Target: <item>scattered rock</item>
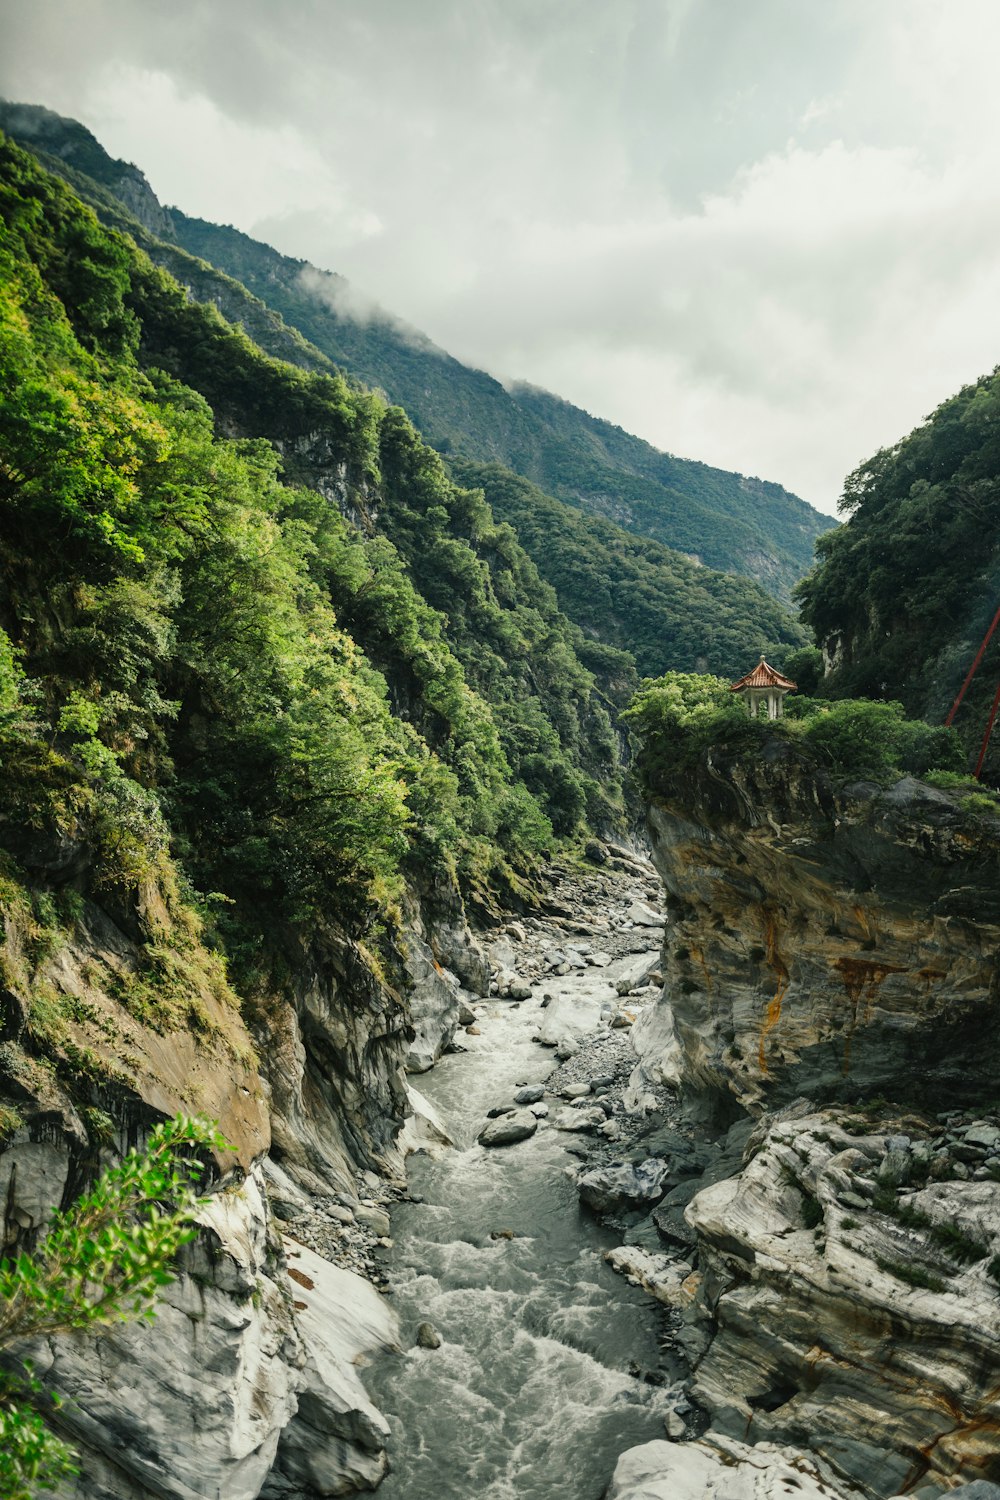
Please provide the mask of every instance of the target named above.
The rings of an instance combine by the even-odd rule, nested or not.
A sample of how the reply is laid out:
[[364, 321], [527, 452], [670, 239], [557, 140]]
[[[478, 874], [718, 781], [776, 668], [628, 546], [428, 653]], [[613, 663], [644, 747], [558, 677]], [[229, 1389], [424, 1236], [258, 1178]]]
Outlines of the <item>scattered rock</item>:
[[416, 1331], [416, 1343], [418, 1347], [429, 1350], [435, 1350], [441, 1347], [442, 1340], [440, 1335], [432, 1323], [425, 1321], [420, 1323]]
[[358, 1222], [367, 1226], [378, 1236], [388, 1236], [390, 1232], [390, 1217], [384, 1210], [374, 1206], [359, 1204], [355, 1211], [355, 1217]]
[[530, 1105], [541, 1101], [545, 1092], [544, 1085], [540, 1084], [522, 1086], [514, 1095], [514, 1105]]
[[663, 926], [665, 918], [663, 914], [654, 910], [643, 902], [637, 901], [628, 909], [628, 916], [631, 921], [638, 926], [654, 928]]
[[490, 1121], [479, 1134], [478, 1142], [485, 1147], [496, 1147], [516, 1143], [533, 1135], [538, 1127], [538, 1120], [529, 1109], [516, 1109]]
[[592, 1130], [604, 1124], [606, 1117], [603, 1110], [593, 1107], [581, 1108], [577, 1109], [570, 1107], [559, 1112], [553, 1119], [553, 1123], [557, 1129], [570, 1132], [579, 1132]]

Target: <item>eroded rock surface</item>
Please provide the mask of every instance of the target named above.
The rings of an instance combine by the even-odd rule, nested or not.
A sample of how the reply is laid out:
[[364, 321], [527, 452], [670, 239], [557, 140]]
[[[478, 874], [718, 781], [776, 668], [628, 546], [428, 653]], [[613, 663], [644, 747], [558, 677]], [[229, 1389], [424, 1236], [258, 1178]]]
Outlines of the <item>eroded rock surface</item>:
[[996, 819], [970, 824], [955, 799], [907, 777], [885, 791], [870, 783], [840, 786], [801, 760], [793, 744], [775, 739], [756, 757], [715, 756], [692, 777], [683, 802], [654, 801], [649, 816], [654, 861], [666, 886], [668, 914], [663, 953], [664, 1002], [638, 1021], [634, 1039], [646, 1078], [672, 1083], [708, 1107], [774, 1108], [802, 1094], [821, 1101], [906, 1092], [936, 1108], [975, 1099], [1000, 1064], [1000, 1008], [996, 1003], [1000, 941], [1000, 833]]
[[[972, 1180], [958, 1155], [966, 1133], [955, 1131], [951, 1152], [932, 1146], [942, 1135], [940, 1123], [915, 1117], [889, 1118], [879, 1124], [832, 1109], [808, 1115], [801, 1106], [762, 1125], [743, 1173], [701, 1191], [686, 1212], [698, 1238], [703, 1306], [713, 1315], [715, 1334], [695, 1373], [693, 1395], [713, 1413], [713, 1426], [740, 1438], [791, 1443], [823, 1456], [849, 1481], [875, 1494], [892, 1494], [931, 1480], [943, 1488], [958, 1476], [1000, 1478], [1000, 1290], [993, 1261], [1000, 1243], [1000, 1155], [983, 1156], [980, 1180]], [[949, 1177], [929, 1181], [933, 1163], [948, 1161], [932, 1169]]]
[[606, 1500], [680, 1500], [684, 1496], [705, 1500], [827, 1500], [850, 1493], [830, 1480], [804, 1455], [769, 1444], [750, 1445], [714, 1436], [691, 1443], [656, 1441], [628, 1450], [618, 1463]]

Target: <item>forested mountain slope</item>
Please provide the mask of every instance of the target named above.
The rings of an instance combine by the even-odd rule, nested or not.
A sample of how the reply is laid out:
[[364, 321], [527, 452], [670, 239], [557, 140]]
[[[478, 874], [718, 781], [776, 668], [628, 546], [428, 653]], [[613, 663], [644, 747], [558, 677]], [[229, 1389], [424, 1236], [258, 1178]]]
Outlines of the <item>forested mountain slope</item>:
[[450, 467], [461, 483], [482, 489], [495, 515], [512, 526], [543, 577], [556, 589], [562, 608], [586, 634], [631, 653], [641, 676], [658, 676], [683, 661], [687, 669], [737, 677], [762, 649], [773, 660], [782, 662], [789, 651], [805, 644], [806, 634], [781, 605], [760, 586], [742, 578], [702, 568], [653, 539], [631, 535], [602, 517], [581, 514], [502, 466], [455, 460]]
[[[635, 656], [641, 672], [661, 672], [671, 667], [736, 674], [763, 649], [776, 660], [806, 637], [787, 611], [752, 581], [702, 568], [662, 544], [634, 536], [607, 519], [589, 517], [550, 497], [500, 465], [478, 466], [453, 458], [451, 468], [460, 482], [478, 486], [488, 482], [502, 506], [502, 518], [524, 532], [522, 543], [547, 582], [558, 590], [560, 607], [585, 633], [576, 639], [576, 653], [595, 674], [604, 693], [618, 706], [627, 700], [635, 679]], [[270, 354], [308, 370], [336, 372], [332, 361], [236, 280], [152, 231], [164, 229], [164, 213], [138, 171], [103, 156], [100, 179], [113, 181], [120, 168], [115, 195], [75, 165], [79, 161], [90, 167], [101, 149], [84, 128], [30, 108], [27, 120], [52, 126], [46, 142], [60, 146], [60, 158], [40, 150], [40, 159], [66, 177], [95, 208], [103, 222], [130, 234], [200, 302], [212, 304]], [[381, 511], [376, 525], [391, 532], [391, 512]], [[269, 408], [266, 400], [259, 404], [266, 417]], [[130, 202], [139, 218], [123, 206]]]
[[407, 867], [457, 869], [468, 891], [481, 891], [529, 866], [558, 834], [621, 815], [620, 774], [608, 711], [573, 646], [578, 637], [507, 526], [497, 525], [480, 495], [458, 490], [400, 412], [332, 375], [307, 373], [268, 358], [212, 308], [196, 303], [129, 242], [103, 229], [64, 186], [6, 141], [0, 151], [4, 317], [0, 415], [4, 793], [0, 827], [15, 859], [41, 837], [58, 840], [81, 817], [91, 818], [113, 882], [145, 867], [155, 848], [179, 850], [196, 885], [290, 922], [331, 910], [346, 922], [387, 905]]
[[[947, 400], [909, 436], [863, 463], [846, 481], [843, 504], [848, 522], [819, 541], [817, 566], [798, 587], [803, 615], [833, 665], [824, 689], [839, 696], [862, 695], [900, 699], [912, 713], [938, 723], [945, 717], [1000, 603], [1000, 371], [994, 371]], [[955, 722], [971, 751], [978, 744], [1000, 673], [1000, 630], [994, 636]], [[1000, 755], [995, 748], [988, 763], [996, 776]]]
[[831, 523], [782, 487], [660, 452], [642, 440], [546, 392], [526, 385], [504, 386], [484, 372], [462, 365], [419, 333], [379, 310], [361, 318], [353, 316], [350, 289], [344, 279], [282, 255], [239, 232], [169, 211], [178, 243], [239, 279], [337, 363], [367, 384], [381, 388], [408, 411], [428, 442], [446, 454], [505, 465], [553, 495], [585, 511], [613, 519], [625, 529], [693, 555], [707, 567], [745, 574], [782, 596], [810, 562], [813, 542]]
[[159, 239], [169, 239], [240, 281], [338, 366], [403, 406], [429, 443], [443, 452], [483, 463], [500, 462], [575, 507], [613, 519], [634, 534], [651, 537], [691, 555], [708, 567], [751, 576], [782, 597], [810, 563], [814, 539], [830, 525], [827, 519], [780, 486], [673, 457], [547, 393], [520, 384], [508, 390], [486, 373], [461, 365], [419, 333], [380, 309], [357, 310], [357, 299], [343, 278], [282, 255], [237, 231], [162, 208], [135, 167], [111, 160], [85, 128], [33, 106], [5, 105], [0, 108], [0, 125], [29, 145], [49, 152], [115, 195]]

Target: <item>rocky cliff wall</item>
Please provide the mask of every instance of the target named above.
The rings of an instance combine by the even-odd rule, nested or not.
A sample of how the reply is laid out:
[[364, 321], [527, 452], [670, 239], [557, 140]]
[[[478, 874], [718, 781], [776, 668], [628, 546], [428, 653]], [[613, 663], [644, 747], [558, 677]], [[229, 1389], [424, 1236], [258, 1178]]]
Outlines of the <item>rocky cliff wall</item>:
[[[665, 1196], [649, 1222], [659, 1231], [659, 1249], [614, 1252], [624, 1267], [671, 1307], [692, 1366], [691, 1396], [708, 1416], [707, 1444], [746, 1445], [736, 1467], [761, 1472], [777, 1448], [803, 1473], [816, 1463], [831, 1492], [936, 1497], [962, 1481], [1000, 1479], [1000, 1115], [997, 1111], [1000, 819], [963, 809], [960, 798], [908, 778], [889, 786], [839, 783], [777, 738], [752, 757], [708, 753], [681, 791], [649, 808], [653, 857], [667, 890], [662, 992], [630, 1033], [638, 1058], [629, 1098], [639, 1108], [664, 1081], [678, 1089], [694, 1138], [686, 1154], [714, 1156], [710, 1138], [727, 1125], [726, 1169], [685, 1176], [683, 1140], [666, 1160]], [[656, 1444], [625, 1458], [650, 1484], [634, 1493], [671, 1494], [679, 1478], [708, 1461], [700, 1451], [671, 1455]]]
[[[194, 933], [179, 930], [161, 893], [150, 888], [138, 909], [116, 912], [85, 900], [70, 923], [40, 935], [26, 887], [0, 882], [0, 1219], [5, 1253], [33, 1246], [53, 1209], [71, 1202], [99, 1169], [166, 1115], [198, 1112], [216, 1119], [235, 1149], [220, 1160], [198, 1239], [185, 1252], [153, 1325], [121, 1325], [95, 1336], [56, 1339], [27, 1350], [44, 1385], [65, 1397], [61, 1428], [83, 1457], [78, 1499], [251, 1500], [264, 1489], [271, 1500], [373, 1489], [385, 1470], [385, 1422], [367, 1399], [353, 1365], [361, 1353], [396, 1342], [394, 1317], [376, 1289], [348, 1267], [364, 1270], [369, 1247], [388, 1222], [370, 1195], [402, 1175], [401, 1127], [410, 1111], [404, 1069], [418, 1037], [436, 1057], [455, 1029], [459, 980], [443, 963], [448, 958], [474, 983], [489, 977], [455, 891], [413, 895], [407, 932], [388, 967], [338, 932], [319, 933], [289, 959], [282, 988], [253, 996], [244, 1016], [220, 969]], [[161, 973], [149, 989], [153, 929], [161, 945], [183, 954], [183, 1004]]]
[[709, 757], [681, 799], [654, 802], [648, 813], [653, 856], [668, 893], [663, 1002], [636, 1027], [636, 1046], [648, 1076], [677, 1084], [692, 1104], [724, 1112], [738, 1107], [754, 1113], [804, 1095], [816, 1100], [855, 1099], [880, 1093], [937, 1106], [974, 1101], [995, 1079], [1000, 1053], [997, 956], [1000, 946], [1000, 819], [969, 819], [955, 798], [907, 777], [886, 790], [870, 783], [836, 785], [785, 741], [774, 740], [756, 757]]

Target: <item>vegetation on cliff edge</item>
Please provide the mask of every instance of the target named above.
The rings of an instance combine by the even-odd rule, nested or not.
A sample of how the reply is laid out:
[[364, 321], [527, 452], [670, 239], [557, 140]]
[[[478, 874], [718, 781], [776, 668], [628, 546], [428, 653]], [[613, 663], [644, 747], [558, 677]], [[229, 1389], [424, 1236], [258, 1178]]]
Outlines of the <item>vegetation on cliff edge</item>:
[[694, 674], [670, 673], [658, 680], [645, 683], [622, 718], [637, 732], [640, 742], [636, 769], [647, 793], [669, 796], [683, 787], [691, 772], [702, 765], [709, 750], [753, 755], [778, 737], [798, 746], [813, 763], [838, 778], [886, 783], [904, 774], [923, 776], [937, 771], [957, 775], [965, 768], [965, 754], [955, 731], [907, 718], [900, 703], [861, 699], [826, 701], [791, 694], [785, 701], [785, 717], [776, 721], [750, 718], [744, 704], [723, 679]]

